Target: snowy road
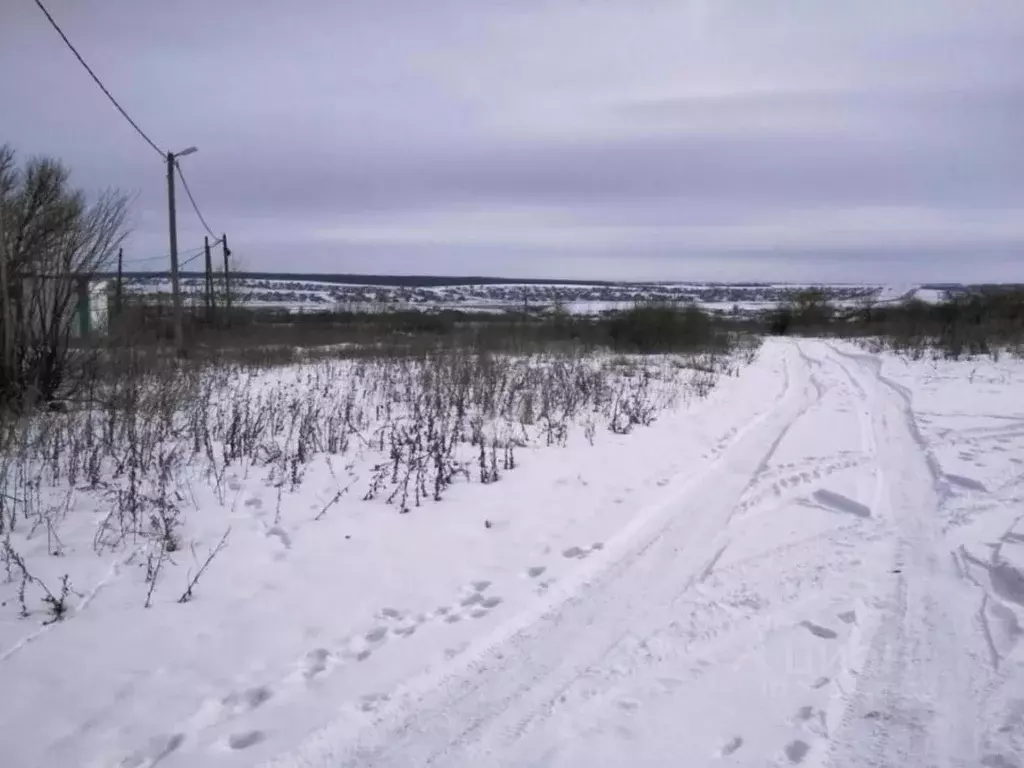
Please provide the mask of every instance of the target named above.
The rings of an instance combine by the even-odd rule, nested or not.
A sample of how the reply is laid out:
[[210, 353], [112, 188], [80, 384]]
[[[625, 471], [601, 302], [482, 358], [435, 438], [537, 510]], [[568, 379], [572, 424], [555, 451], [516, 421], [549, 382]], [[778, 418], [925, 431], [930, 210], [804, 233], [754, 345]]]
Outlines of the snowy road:
[[453, 662], [407, 682], [372, 723], [335, 722], [307, 739], [302, 748], [271, 764], [282, 766], [630, 766], [649, 765], [1020, 766], [1024, 693], [1016, 644], [1024, 586], [1007, 553], [1024, 540], [1012, 527], [992, 534], [988, 552], [959, 545], [949, 523], [962, 491], [985, 486], [962, 475], [944, 473], [901, 384], [882, 376], [880, 360], [815, 341], [769, 343], [781, 358], [779, 393], [717, 449], [683, 470], [685, 480], [670, 499], [645, 511], [536, 604], [493, 629]]

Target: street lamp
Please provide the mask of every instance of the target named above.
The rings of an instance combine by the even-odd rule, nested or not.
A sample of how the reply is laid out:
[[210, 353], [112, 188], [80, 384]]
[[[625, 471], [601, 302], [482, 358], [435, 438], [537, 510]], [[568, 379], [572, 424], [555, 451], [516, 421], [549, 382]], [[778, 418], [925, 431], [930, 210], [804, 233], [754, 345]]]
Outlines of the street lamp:
[[177, 153], [167, 152], [166, 156], [169, 214], [169, 231], [174, 323], [174, 339], [178, 357], [184, 356], [185, 352], [179, 272], [176, 223], [175, 190], [174, 172], [177, 159], [198, 152], [197, 147], [191, 146]]

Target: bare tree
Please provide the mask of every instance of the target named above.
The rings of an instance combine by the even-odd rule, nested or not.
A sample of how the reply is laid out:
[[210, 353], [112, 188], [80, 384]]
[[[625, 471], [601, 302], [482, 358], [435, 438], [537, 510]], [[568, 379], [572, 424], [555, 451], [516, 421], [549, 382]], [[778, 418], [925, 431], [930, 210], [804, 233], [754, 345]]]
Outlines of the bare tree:
[[47, 158], [32, 158], [18, 169], [12, 149], [0, 146], [0, 288], [2, 307], [0, 391], [7, 404], [30, 404], [51, 401], [74, 383], [74, 375], [82, 359], [69, 344], [80, 291], [98, 272], [108, 267], [126, 234], [125, 223], [130, 199], [116, 190], [103, 192], [90, 202], [84, 192], [69, 185], [69, 171], [60, 162]]
[[14, 153], [10, 146], [4, 145], [0, 147], [0, 343], [2, 350], [0, 357], [0, 384], [6, 388], [7, 377], [14, 368], [14, 320], [8, 259], [6, 255], [11, 246], [9, 242], [9, 233], [13, 225], [7, 203], [12, 197], [18, 182]]

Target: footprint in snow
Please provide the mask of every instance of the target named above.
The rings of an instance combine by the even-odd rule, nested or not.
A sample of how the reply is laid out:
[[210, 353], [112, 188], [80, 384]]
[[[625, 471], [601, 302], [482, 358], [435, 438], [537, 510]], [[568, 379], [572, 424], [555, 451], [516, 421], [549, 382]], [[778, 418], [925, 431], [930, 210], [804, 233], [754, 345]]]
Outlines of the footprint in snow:
[[258, 686], [245, 691], [244, 696], [245, 703], [248, 709], [252, 710], [261, 706], [272, 698], [272, 691], [266, 686]]
[[837, 633], [832, 630], [809, 621], [805, 620], [799, 624], [804, 627], [814, 635], [820, 638], [827, 639], [835, 639], [838, 637]]
[[593, 552], [603, 550], [604, 546], [602, 542], [595, 542], [590, 548], [584, 549], [578, 546], [573, 546], [563, 550], [562, 554], [565, 558], [572, 559], [584, 559]]
[[791, 764], [798, 764], [802, 762], [810, 750], [810, 746], [805, 742], [801, 740], [795, 740], [787, 744], [784, 749], [785, 755]]
[[826, 489], [818, 489], [810, 496], [820, 505], [830, 510], [854, 515], [863, 518], [872, 518], [872, 511], [870, 507], [846, 496]]
[[987, 492], [986, 486], [982, 483], [972, 478], [951, 473], [946, 473], [946, 479], [951, 484], [969, 490], [976, 491]]
[[269, 538], [277, 538], [286, 549], [290, 549], [292, 543], [289, 535], [280, 525], [273, 525], [266, 530], [266, 536]]
[[1020, 768], [1021, 764], [1017, 759], [1010, 755], [992, 753], [984, 756], [981, 761], [982, 768]]
[[304, 662], [303, 674], [306, 680], [310, 680], [325, 672], [331, 655], [329, 651], [325, 648], [317, 648], [307, 652]]
[[827, 736], [826, 716], [823, 710], [809, 705], [805, 705], [798, 710], [794, 718], [795, 723], [800, 724], [812, 733], [823, 737]]
[[474, 602], [478, 607], [471, 611], [469, 615], [475, 619], [479, 619], [489, 615], [490, 611], [495, 608], [503, 602], [503, 598], [496, 596], [479, 600]]
[[[389, 629], [381, 626], [376, 627], [364, 637], [372, 643], [381, 642], [385, 636], [380, 634], [381, 630], [397, 637], [407, 638], [413, 635], [422, 624], [426, 623], [428, 616], [422, 612], [414, 616], [411, 621], [407, 621]], [[378, 612], [377, 619], [393, 624], [404, 621], [408, 614], [395, 608], [385, 607]], [[435, 610], [431, 616], [442, 617], [448, 615], [451, 609], [445, 605]]]
[[385, 694], [371, 693], [361, 697], [360, 702], [360, 710], [367, 713], [374, 713], [389, 700], [389, 696]]
[[255, 710], [264, 704], [272, 698], [273, 694], [270, 688], [266, 686], [256, 686], [241, 693], [235, 692], [230, 693], [222, 700], [222, 704], [234, 713], [238, 713]]
[[239, 751], [247, 749], [261, 742], [265, 739], [265, 734], [261, 731], [255, 730], [245, 732], [236, 734], [231, 734], [228, 738], [228, 745], [231, 750]]
[[155, 766], [180, 748], [186, 739], [183, 733], [176, 733], [168, 736], [159, 736], [151, 738], [147, 750], [134, 752], [125, 758], [118, 764], [118, 768], [141, 768], [145, 766]]
[[527, 569], [527, 573], [528, 577], [533, 578], [537, 578], [544, 574], [546, 570], [546, 567], [540, 566], [534, 566]]
[[378, 643], [383, 641], [386, 637], [388, 631], [386, 627], [382, 627], [378, 626], [373, 628], [365, 634], [366, 641], [370, 643]]
[[718, 757], [727, 757], [731, 755], [741, 748], [744, 743], [744, 739], [740, 736], [735, 736], [720, 748], [717, 754]]

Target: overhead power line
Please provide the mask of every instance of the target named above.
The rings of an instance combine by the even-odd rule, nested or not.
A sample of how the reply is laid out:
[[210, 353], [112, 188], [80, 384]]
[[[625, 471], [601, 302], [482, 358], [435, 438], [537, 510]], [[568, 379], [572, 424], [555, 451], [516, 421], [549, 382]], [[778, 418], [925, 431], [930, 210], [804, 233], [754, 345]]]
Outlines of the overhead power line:
[[[189, 264], [205, 254], [206, 246], [204, 245], [198, 249], [195, 253], [187, 258], [179, 264], [179, 269]], [[219, 239], [209, 244], [211, 248], [221, 243], [223, 239]], [[185, 253], [192, 253], [189, 251]]]
[[77, 50], [40, 0], [35, 0], [36, 4], [65, 43], [94, 81], [120, 113], [153, 150], [163, 157], [166, 155], [149, 137], [118, 102]]
[[[125, 258], [124, 263], [125, 267], [133, 267], [138, 265], [160, 261], [167, 261], [169, 257], [167, 253], [154, 256], [129, 258]], [[180, 255], [187, 257], [191, 260], [197, 257], [205, 252], [205, 246], [200, 246], [197, 248], [188, 249]], [[217, 240], [211, 243], [211, 247], [218, 245], [222, 242], [222, 238], [218, 238]]]
[[188, 198], [196, 214], [204, 228], [211, 238], [218, 239], [218, 237], [210, 227], [199, 208], [189, 187], [179, 163], [175, 161], [175, 167], [179, 177], [186, 192]]
[[142, 257], [126, 259], [124, 262], [124, 266], [130, 267], [142, 264], [150, 263], [158, 261], [167, 261], [169, 255], [165, 254], [162, 254], [158, 256]]
[[[159, 255], [146, 257], [126, 258], [124, 261], [125, 266], [162, 261], [166, 262], [170, 255], [165, 253]], [[197, 252], [195, 247], [184, 252], [184, 255], [191, 255]]]
[[193, 261], [197, 259], [205, 253], [205, 248], [204, 248], [194, 255], [180, 263], [179, 269], [187, 265]]

